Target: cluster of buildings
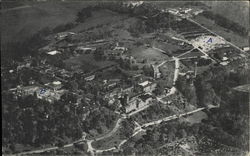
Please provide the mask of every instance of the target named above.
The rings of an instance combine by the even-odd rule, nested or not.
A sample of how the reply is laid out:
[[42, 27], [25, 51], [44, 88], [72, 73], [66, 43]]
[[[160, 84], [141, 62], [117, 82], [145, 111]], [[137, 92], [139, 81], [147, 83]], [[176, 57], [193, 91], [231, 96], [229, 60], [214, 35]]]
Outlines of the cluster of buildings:
[[56, 33], [55, 38], [56, 40], [60, 40], [64, 39], [68, 36], [71, 36], [77, 34], [73, 32], [62, 32], [57, 34]]
[[[60, 100], [61, 96], [67, 92], [71, 92], [76, 94], [78, 98], [78, 102], [83, 99], [90, 105], [94, 105], [96, 103], [97, 95], [91, 91], [87, 93], [81, 94], [86, 91], [84, 89], [89, 87], [81, 86], [74, 90], [63, 86], [73, 79], [75, 79], [74, 72], [50, 65], [50, 57], [56, 58], [60, 55], [59, 59], [63, 55], [68, 56], [67, 52], [62, 49], [54, 47], [52, 43], [49, 46], [41, 50], [41, 59], [38, 60], [36, 66], [31, 66], [32, 58], [27, 58], [23, 63], [18, 66], [18, 68], [27, 67], [45, 78], [45, 80], [32, 80], [32, 83], [25, 86], [21, 85], [15, 88], [10, 90], [14, 95], [24, 97], [30, 95], [35, 95], [37, 98], [45, 100], [51, 103], [57, 100]], [[153, 80], [160, 78], [161, 74], [157, 65], [150, 65], [152, 75], [153, 79], [149, 80], [147, 78], [143, 80], [141, 74], [136, 75], [132, 78], [133, 84], [127, 84], [121, 79], [115, 79], [103, 80], [101, 87], [102, 89], [96, 94], [100, 95], [103, 101], [110, 106], [115, 105], [123, 113], [128, 113], [142, 108], [149, 105], [154, 98], [153, 97], [152, 93], [156, 88], [157, 84]], [[138, 62], [133, 56], [126, 56], [127, 48], [115, 43], [108, 47], [103, 49], [103, 57], [108, 60], [117, 60], [121, 61], [121, 65], [128, 66], [130, 70]], [[98, 47], [94, 44], [106, 44], [107, 40], [98, 40], [84, 45], [77, 43], [72, 50], [69, 51], [69, 55], [94, 54]], [[76, 74], [81, 77], [78, 81], [85, 81], [85, 85], [89, 84], [93, 85], [97, 81], [96, 71], [92, 71], [91, 73], [86, 73], [81, 71]], [[64, 33], [59, 33], [55, 36], [56, 44], [65, 40], [67, 36], [75, 35], [75, 33], [69, 32], [62, 32]], [[111, 71], [113, 68], [108, 67]], [[74, 80], [79, 86], [79, 83]]]
[[96, 49], [95, 47], [88, 47], [82, 46], [78, 46], [74, 51], [75, 54], [89, 54], [93, 53]]
[[124, 53], [127, 52], [128, 49], [126, 47], [120, 46], [119, 47], [119, 43], [116, 43], [116, 46], [114, 48], [110, 49], [104, 51], [104, 55], [102, 56], [106, 59], [111, 60], [117, 60], [123, 57], [121, 56], [124, 56]]
[[198, 8], [172, 8], [168, 9], [162, 10], [162, 12], [168, 12], [175, 15], [188, 17], [189, 18], [193, 16], [195, 16], [203, 12], [203, 10]]
[[244, 58], [246, 58], [246, 55], [242, 53], [239, 53], [238, 50], [233, 47], [232, 47], [228, 46], [230, 47], [219, 48], [214, 50], [209, 53], [209, 57], [210, 56], [222, 65], [225, 66], [229, 64], [230, 62]]
[[122, 111], [120, 112], [128, 113], [142, 108], [150, 104], [150, 103], [153, 99], [152, 92], [156, 89], [157, 83], [153, 82], [147, 80], [142, 82], [139, 82], [134, 85], [121, 86], [121, 82], [120, 81], [115, 79], [105, 83], [104, 88], [106, 89], [102, 94], [103, 100], [107, 102], [109, 106], [110, 105], [115, 105]]
[[63, 89], [62, 90], [62, 85], [60, 81], [55, 81], [50, 83], [43, 85], [45, 86], [35, 84], [27, 86], [20, 86], [20, 85], [15, 88], [9, 90], [15, 95], [16, 99], [19, 95], [19, 97], [23, 97], [31, 95], [35, 95], [37, 98], [45, 100], [51, 103], [52, 103], [55, 101], [60, 99], [62, 95], [67, 91]]
[[160, 78], [161, 76], [161, 74], [158, 66], [155, 65], [151, 65], [152, 71], [153, 71], [152, 74], [153, 74], [152, 77], [156, 79]]

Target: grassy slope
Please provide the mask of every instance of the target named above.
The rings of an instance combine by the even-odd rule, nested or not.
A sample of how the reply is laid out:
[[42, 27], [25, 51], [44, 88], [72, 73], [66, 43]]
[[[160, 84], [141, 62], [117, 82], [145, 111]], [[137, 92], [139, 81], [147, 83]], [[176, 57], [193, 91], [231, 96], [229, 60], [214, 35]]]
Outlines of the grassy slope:
[[203, 3], [211, 7], [211, 10], [215, 13], [219, 14], [233, 21], [238, 23], [243, 26], [247, 28], [249, 28], [249, 2], [247, 1], [204, 1]]
[[28, 4], [32, 7], [21, 9], [8, 11], [1, 14], [1, 20], [2, 18], [1, 27], [2, 32], [1, 34], [2, 40], [2, 44], [9, 42], [20, 41], [24, 40], [43, 28], [48, 27], [53, 28], [59, 25], [74, 21], [76, 16], [77, 12], [85, 6], [90, 4], [87, 3], [79, 2], [64, 3], [60, 2], [51, 2], [49, 3], [36, 3]]

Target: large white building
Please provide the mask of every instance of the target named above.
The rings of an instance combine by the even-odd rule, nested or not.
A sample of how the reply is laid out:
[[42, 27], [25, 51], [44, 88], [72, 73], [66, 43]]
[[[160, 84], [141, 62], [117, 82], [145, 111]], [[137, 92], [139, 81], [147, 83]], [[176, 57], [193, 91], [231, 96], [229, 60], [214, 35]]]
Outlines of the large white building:
[[142, 91], [145, 92], [151, 92], [155, 90], [157, 85], [156, 83], [148, 81], [144, 81], [144, 82], [138, 84]]

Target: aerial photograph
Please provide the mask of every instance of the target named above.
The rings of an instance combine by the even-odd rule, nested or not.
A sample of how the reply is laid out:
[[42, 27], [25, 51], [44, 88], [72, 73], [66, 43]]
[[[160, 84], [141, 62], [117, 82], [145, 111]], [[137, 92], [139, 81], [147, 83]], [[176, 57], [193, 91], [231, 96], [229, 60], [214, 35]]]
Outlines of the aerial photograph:
[[1, 80], [2, 136], [2, 156], [59, 156], [64, 155], [73, 156], [77, 155], [86, 156], [250, 156], [250, 48], [250, 40], [249, 1], [240, 0], [236, 1], [177, 1], [134, 1], [122, 0], [118, 1], [106, 0], [95, 1], [73, 0], [0, 0], [1, 8]]

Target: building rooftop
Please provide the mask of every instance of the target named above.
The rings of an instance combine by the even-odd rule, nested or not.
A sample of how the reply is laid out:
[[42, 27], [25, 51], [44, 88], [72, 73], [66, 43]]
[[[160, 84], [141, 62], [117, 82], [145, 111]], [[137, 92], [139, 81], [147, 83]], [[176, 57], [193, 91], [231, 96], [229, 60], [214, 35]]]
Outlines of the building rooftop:
[[143, 100], [141, 101], [146, 101], [148, 99], [152, 97], [152, 95], [148, 94], [144, 94], [138, 97], [141, 99]]
[[59, 81], [55, 81], [51, 83], [54, 85], [61, 85], [61, 82]]
[[152, 82], [147, 81], [143, 81], [145, 82], [139, 83], [139, 85], [144, 87], [150, 84]]
[[60, 53], [62, 53], [56, 50], [53, 51], [48, 52], [46, 53], [50, 55], [54, 55]]

